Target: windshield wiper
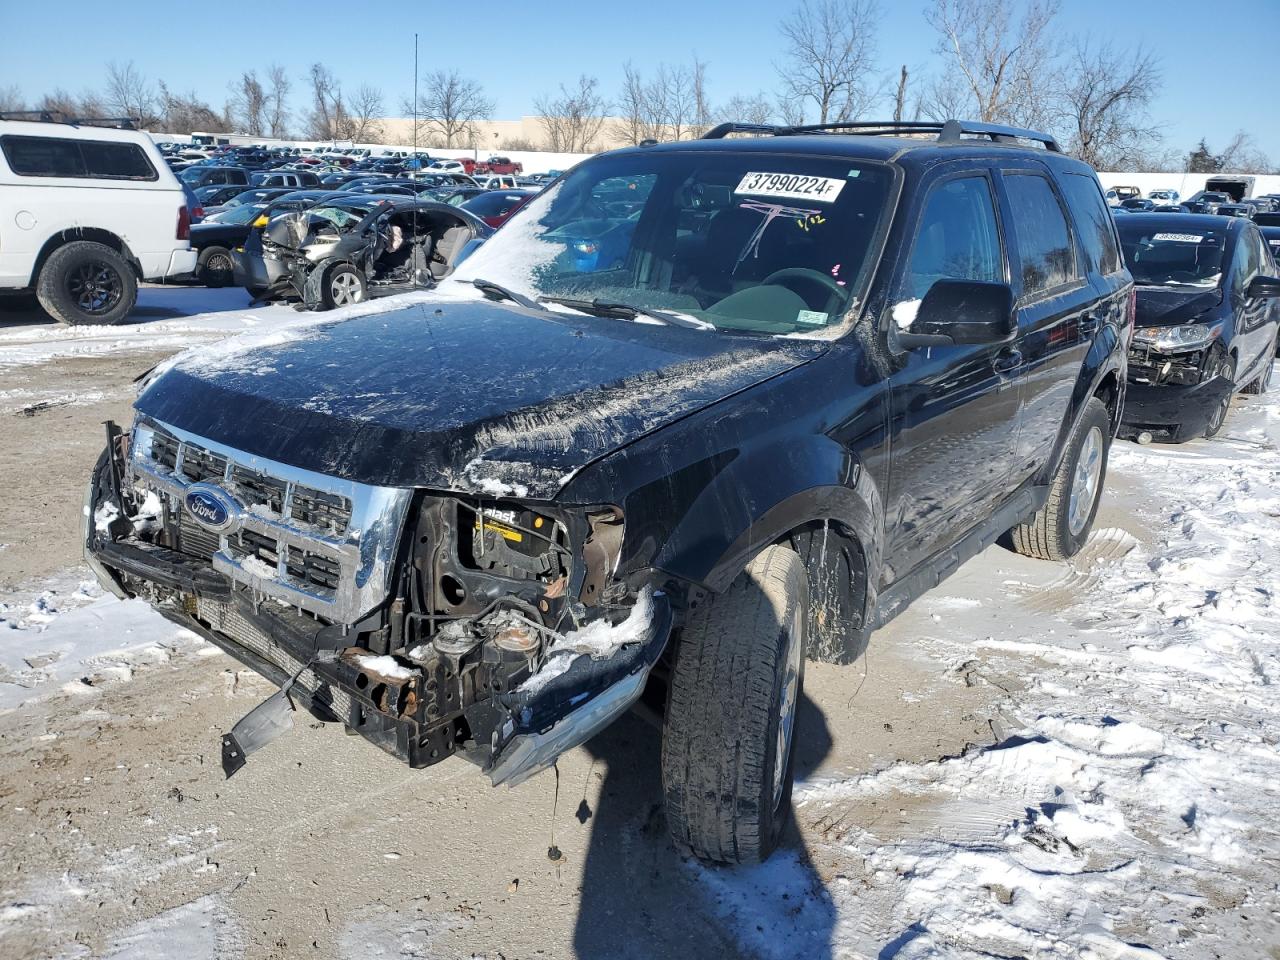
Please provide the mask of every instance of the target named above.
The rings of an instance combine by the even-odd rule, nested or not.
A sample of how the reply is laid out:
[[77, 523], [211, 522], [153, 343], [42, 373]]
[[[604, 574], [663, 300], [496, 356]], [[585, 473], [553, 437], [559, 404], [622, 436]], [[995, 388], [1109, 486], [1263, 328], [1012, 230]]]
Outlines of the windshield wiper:
[[631, 320], [641, 316], [657, 320], [665, 324], [691, 329], [706, 330], [716, 328], [710, 322], [698, 320], [668, 311], [629, 304], [598, 299], [584, 299], [543, 295], [538, 297], [539, 303], [554, 303], [600, 317], [614, 317]]
[[524, 295], [510, 289], [495, 282], [476, 277], [472, 282], [473, 286], [486, 295], [495, 299], [510, 301], [526, 308], [542, 310], [538, 303]]

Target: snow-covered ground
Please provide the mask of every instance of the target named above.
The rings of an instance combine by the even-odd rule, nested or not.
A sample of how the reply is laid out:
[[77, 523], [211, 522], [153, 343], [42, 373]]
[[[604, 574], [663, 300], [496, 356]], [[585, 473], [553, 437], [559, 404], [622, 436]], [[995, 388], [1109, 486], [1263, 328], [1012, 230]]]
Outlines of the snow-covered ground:
[[[682, 931], [653, 950], [619, 939], [616, 956], [679, 956], [678, 943], [726, 943], [728, 954], [767, 958], [1274, 958], [1280, 954], [1280, 749], [1280, 631], [1275, 596], [1280, 559], [1280, 393], [1237, 401], [1223, 438], [1174, 447], [1115, 444], [1101, 529], [1081, 557], [1059, 568], [989, 549], [874, 638], [867, 661], [846, 672], [812, 669], [810, 691], [833, 739], [846, 745], [796, 786], [796, 835], [768, 864], [728, 870], [678, 860], [641, 810], [609, 818], [607, 788], [583, 787], [582, 840], [557, 840], [584, 871], [564, 886], [531, 875], [546, 840], [526, 835], [529, 815], [541, 825], [552, 774], [512, 791], [490, 792], [470, 770], [392, 771], [367, 744], [323, 741], [323, 731], [298, 730], [225, 788], [211, 766], [162, 761], [164, 731], [185, 715], [210, 743], [244, 703], [195, 697], [197, 666], [223, 663], [230, 698], [241, 676], [221, 653], [136, 603], [105, 597], [78, 568], [18, 595], [0, 596], [0, 762], [15, 756], [53, 791], [39, 827], [74, 852], [75, 866], [21, 871], [0, 892], [0, 943], [28, 943], [96, 902], [122, 901], [123, 921], [97, 931], [97, 951], [68, 941], [61, 956], [229, 958], [294, 955], [304, 935], [293, 931], [290, 950], [273, 946], [280, 917], [256, 914], [236, 892], [261, 870], [300, 897], [308, 881], [277, 879], [309, 845], [333, 844], [346, 872], [368, 845], [388, 886], [363, 889], [356, 916], [296, 917], [287, 920], [342, 958], [499, 956], [498, 930], [512, 939], [531, 924], [550, 956], [588, 956], [583, 924], [630, 923]], [[154, 797], [130, 807], [139, 819], [94, 828], [89, 815], [111, 804], [88, 777], [67, 777], [41, 750], [162, 707], [158, 701], [131, 702], [128, 691], [172, 674], [185, 714], [142, 716], [151, 737], [133, 752], [188, 775], [182, 789], [203, 795], [162, 812]], [[238, 329], [268, 334], [300, 322], [294, 311], [227, 304], [221, 313], [96, 332], [0, 325], [0, 368], [81, 350], [150, 349], [165, 337], [206, 344]], [[897, 751], [920, 730], [891, 729], [883, 712], [868, 712], [862, 685], [885, 683], [886, 646], [915, 664], [921, 683], [901, 688], [902, 708], [942, 744], [949, 729], [980, 729], [967, 747]], [[475, 872], [465, 853], [492, 843], [511, 853], [492, 865], [494, 894], [476, 910], [408, 894], [397, 870], [410, 865], [424, 889], [433, 870]], [[238, 806], [255, 783], [255, 766], [287, 793], [267, 799], [289, 825], [277, 850]], [[19, 784], [0, 785], [0, 859], [23, 847], [34, 813], [7, 800]], [[325, 798], [300, 822], [290, 806], [310, 788], [293, 757], [333, 764]], [[139, 917], [128, 912], [129, 893], [177, 883], [193, 892]], [[565, 783], [592, 784], [606, 762], [586, 749], [561, 762]], [[379, 816], [423, 824], [407, 805], [426, 802], [437, 829], [368, 833]], [[592, 849], [602, 850], [632, 888], [602, 895]], [[40, 710], [63, 723], [35, 736], [5, 737]], [[965, 711], [976, 688], [992, 708], [977, 719]], [[560, 830], [576, 802], [561, 796]], [[97, 762], [89, 748], [64, 764]], [[138, 767], [120, 774], [126, 797]], [[643, 808], [648, 801], [623, 796], [614, 803]]]

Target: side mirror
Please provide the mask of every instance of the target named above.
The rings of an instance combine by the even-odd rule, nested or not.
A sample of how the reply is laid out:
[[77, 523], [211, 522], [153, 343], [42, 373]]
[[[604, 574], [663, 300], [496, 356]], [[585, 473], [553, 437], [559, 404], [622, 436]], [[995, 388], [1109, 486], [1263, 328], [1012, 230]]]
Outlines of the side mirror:
[[1262, 275], [1258, 275], [1250, 282], [1246, 289], [1246, 296], [1250, 298], [1273, 298], [1280, 297], [1280, 278]]
[[905, 346], [914, 346], [910, 341], [917, 336], [927, 337], [931, 343], [921, 342], [917, 345], [937, 345], [943, 337], [956, 344], [982, 344], [997, 343], [1010, 338], [1016, 330], [1013, 291], [1007, 283], [998, 282], [943, 279], [934, 283], [927, 292], [906, 335], [900, 335], [899, 340]]

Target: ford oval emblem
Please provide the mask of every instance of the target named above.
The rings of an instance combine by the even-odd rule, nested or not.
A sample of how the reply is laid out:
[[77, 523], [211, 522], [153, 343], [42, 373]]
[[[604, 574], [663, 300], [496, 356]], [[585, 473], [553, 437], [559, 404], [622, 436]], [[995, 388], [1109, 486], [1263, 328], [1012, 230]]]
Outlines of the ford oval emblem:
[[184, 502], [186, 511], [198, 525], [207, 530], [219, 533], [225, 532], [235, 525], [239, 518], [240, 504], [220, 488], [210, 484], [199, 483], [189, 487], [185, 495]]

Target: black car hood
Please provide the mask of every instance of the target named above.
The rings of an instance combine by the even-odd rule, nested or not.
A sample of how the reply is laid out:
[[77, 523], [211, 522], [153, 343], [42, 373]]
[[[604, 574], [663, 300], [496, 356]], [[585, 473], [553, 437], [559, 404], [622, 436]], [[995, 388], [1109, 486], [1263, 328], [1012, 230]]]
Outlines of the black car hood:
[[550, 498], [585, 464], [700, 408], [822, 354], [828, 345], [817, 341], [745, 337], [584, 316], [554, 314], [484, 301], [428, 300], [412, 306], [330, 322], [307, 323], [270, 336], [281, 342], [238, 350], [234, 342], [188, 353], [153, 377], [135, 404], [141, 414], [251, 454], [364, 483]]
[[1220, 304], [1222, 300], [1221, 290], [1217, 288], [1198, 290], [1180, 288], [1138, 287], [1136, 301], [1136, 327], [1169, 326], [1193, 322], [1202, 314]]

